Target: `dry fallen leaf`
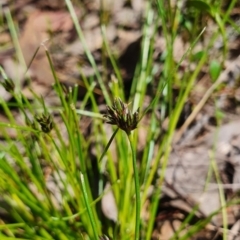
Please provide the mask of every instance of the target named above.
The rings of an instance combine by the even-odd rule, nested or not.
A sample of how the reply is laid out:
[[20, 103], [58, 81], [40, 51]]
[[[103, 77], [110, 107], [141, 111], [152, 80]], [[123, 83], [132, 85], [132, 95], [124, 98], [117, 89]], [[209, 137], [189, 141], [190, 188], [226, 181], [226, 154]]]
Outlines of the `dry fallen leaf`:
[[[240, 186], [240, 181], [237, 174], [240, 172], [240, 157], [239, 152], [235, 150], [236, 146], [234, 144], [239, 144], [240, 134], [240, 120], [238, 120], [222, 126], [210, 133], [201, 142], [197, 141], [194, 145], [194, 140], [190, 146], [176, 147], [170, 156], [167, 169], [165, 173], [166, 186], [167, 190], [164, 192], [172, 198], [179, 197], [187, 202], [192, 207], [197, 204], [199, 204], [199, 212], [202, 216], [206, 217], [214, 211], [221, 207], [219, 193], [219, 186], [213, 173], [206, 186], [206, 182], [208, 178], [209, 170], [213, 171], [212, 167], [211, 160], [216, 162], [220, 176], [223, 178], [225, 173], [226, 163], [231, 164], [234, 169], [233, 178], [233, 182], [227, 184], [233, 192], [239, 190]], [[212, 220], [216, 225], [221, 226], [222, 221], [217, 214]], [[230, 212], [228, 215], [228, 222], [232, 221]], [[161, 174], [161, 168], [158, 173]]]
[[[68, 12], [60, 11], [50, 12], [52, 11], [41, 11], [37, 10], [30, 14], [24, 28], [23, 34], [20, 37], [20, 44], [26, 64], [29, 65], [32, 59], [34, 54], [41, 43], [49, 38], [49, 31], [53, 34], [60, 31], [65, 32], [69, 31], [73, 28], [73, 24], [70, 16]], [[31, 75], [34, 79], [47, 86], [51, 85], [54, 81], [47, 57], [45, 51], [45, 47], [40, 47], [40, 48], [31, 65], [30, 69]], [[46, 47], [50, 45], [50, 41], [45, 43]]]

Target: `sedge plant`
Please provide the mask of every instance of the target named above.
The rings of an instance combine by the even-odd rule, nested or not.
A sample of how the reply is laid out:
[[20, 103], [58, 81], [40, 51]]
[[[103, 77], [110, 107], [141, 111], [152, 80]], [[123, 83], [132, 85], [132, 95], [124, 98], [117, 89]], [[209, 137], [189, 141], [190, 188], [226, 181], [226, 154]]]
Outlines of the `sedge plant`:
[[[209, 8], [207, 0], [201, 13], [195, 5], [203, 1], [190, 1], [192, 6], [186, 6], [184, 14], [180, 6], [182, 1], [176, 1], [176, 6], [172, 7], [172, 1], [147, 1], [144, 10], [140, 56], [133, 76], [129, 99], [134, 107], [130, 110], [129, 105], [125, 103], [128, 99], [124, 92], [124, 86], [120, 67], [108, 41], [106, 24], [103, 20], [101, 26], [103, 41], [102, 51], [110, 60], [114, 74], [108, 79], [100, 73], [93, 55], [88, 47], [71, 0], [65, 0], [67, 8], [72, 18], [79, 40], [82, 44], [87, 58], [94, 71], [94, 76], [86, 77], [79, 66], [80, 75], [87, 92], [79, 105], [77, 85], [67, 89], [63, 87], [58, 78], [50, 53], [46, 50], [49, 65], [55, 80], [53, 87], [60, 103], [56, 106], [49, 105], [46, 100], [31, 89], [31, 80], [29, 88], [33, 95], [33, 100], [29, 101], [21, 92], [20, 85], [16, 79], [10, 79], [1, 67], [2, 85], [11, 95], [14, 101], [9, 103], [0, 96], [1, 109], [7, 121], [0, 121], [1, 136], [4, 140], [0, 145], [0, 239], [32, 239], [41, 240], [52, 239], [56, 240], [81, 239], [137, 239], [151, 240], [154, 229], [158, 207], [160, 203], [165, 171], [167, 167], [174, 133], [181, 113], [195, 83], [204, 67], [208, 66], [210, 60], [208, 54], [219, 36], [223, 37], [223, 61], [226, 56], [227, 44], [225, 25], [230, 24], [236, 29], [236, 25], [229, 16], [237, 1], [232, 1], [224, 12], [219, 4]], [[221, 212], [226, 220], [226, 207], [237, 202], [228, 203], [222, 198], [222, 208], [190, 227], [190, 223], [194, 216], [196, 208], [190, 213], [172, 239], [188, 239], [204, 228], [217, 213]], [[114, 196], [120, 220], [113, 223], [101, 214], [99, 203], [106, 192], [105, 187], [104, 173], [111, 184], [110, 190]], [[200, 14], [208, 13], [221, 29], [210, 36], [205, 47], [199, 52], [195, 53], [195, 47], [204, 37], [205, 26], [200, 26], [198, 23]], [[174, 45], [177, 35], [182, 31], [188, 32], [189, 47], [178, 63], [174, 58]], [[10, 11], [6, 11], [6, 21], [12, 37], [18, 61], [24, 62], [18, 40], [18, 34]], [[160, 27], [162, 36], [166, 42], [164, 53], [156, 60], [155, 43]], [[138, 152], [138, 141], [141, 127], [148, 132], [142, 153]], [[95, 93], [97, 87], [108, 107], [103, 117]], [[84, 135], [83, 130], [80, 126], [86, 117], [91, 124], [88, 136]], [[183, 59], [195, 64], [195, 69], [186, 66], [183, 75], [179, 74]], [[110, 124], [118, 126], [108, 142], [109, 137], [104, 119]], [[167, 132], [162, 131], [162, 124], [165, 118], [169, 118]], [[148, 217], [139, 215], [148, 201]], [[148, 124], [141, 124], [143, 115], [149, 118]], [[157, 62], [162, 64], [162, 73], [158, 74]], [[144, 110], [145, 102], [150, 96], [150, 104]], [[139, 105], [145, 113], [139, 118]], [[22, 120], [18, 122], [16, 116], [16, 108]], [[179, 95], [174, 97], [174, 90], [179, 87]], [[112, 143], [116, 144], [116, 151], [111, 152]], [[148, 196], [151, 185], [154, 187], [152, 195]], [[112, 105], [110, 99], [116, 97]], [[92, 154], [98, 159], [95, 163]], [[90, 152], [93, 144], [94, 151]], [[226, 239], [226, 230], [223, 235]], [[204, 102], [209, 98], [208, 94]]]
[[107, 108], [107, 113], [105, 116], [106, 120], [107, 118], [107, 123], [114, 125], [115, 125], [126, 133], [128, 138], [131, 149], [132, 156], [132, 160], [134, 175], [135, 190], [136, 204], [136, 218], [135, 231], [135, 235], [134, 239], [137, 240], [139, 239], [140, 219], [140, 211], [141, 207], [140, 194], [140, 188], [139, 183], [138, 170], [135, 150], [133, 146], [132, 130], [136, 129], [139, 120], [139, 116], [138, 109], [136, 112], [132, 113], [128, 106], [128, 104], [123, 103], [121, 99], [120, 98], [116, 98], [111, 108], [109, 105]]

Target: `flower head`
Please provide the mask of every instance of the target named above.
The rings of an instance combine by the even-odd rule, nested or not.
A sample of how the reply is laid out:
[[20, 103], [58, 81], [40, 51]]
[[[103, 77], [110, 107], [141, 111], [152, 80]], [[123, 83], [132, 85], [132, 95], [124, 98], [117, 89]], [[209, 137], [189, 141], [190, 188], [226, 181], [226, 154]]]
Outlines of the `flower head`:
[[15, 85], [12, 79], [4, 79], [3, 83], [2, 81], [1, 84], [3, 86], [7, 92], [13, 92], [15, 88]]
[[107, 119], [107, 123], [114, 125], [117, 125], [120, 129], [124, 130], [127, 134], [131, 134], [129, 133], [136, 128], [139, 120], [139, 115], [138, 113], [139, 109], [134, 113], [133, 114], [129, 108], [128, 109], [128, 104], [123, 103], [121, 99], [120, 98], [116, 98], [113, 103], [112, 107], [107, 106], [107, 114], [106, 114], [103, 116]]
[[41, 128], [44, 133], [49, 133], [53, 128], [53, 120], [51, 115], [47, 113], [46, 114], [42, 113], [44, 114], [37, 116], [35, 116], [36, 121], [40, 124]]

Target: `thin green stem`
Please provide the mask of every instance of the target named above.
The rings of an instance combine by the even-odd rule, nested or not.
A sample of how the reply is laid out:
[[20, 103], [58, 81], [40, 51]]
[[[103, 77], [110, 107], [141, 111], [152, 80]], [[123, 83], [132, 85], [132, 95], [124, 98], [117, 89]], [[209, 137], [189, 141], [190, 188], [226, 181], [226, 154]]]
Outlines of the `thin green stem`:
[[[209, 152], [209, 155], [212, 167], [214, 172], [218, 187], [219, 191], [219, 194], [220, 202], [222, 206], [226, 205], [226, 201], [223, 188], [222, 185], [221, 178], [220, 180], [219, 170], [217, 166], [214, 154], [214, 150]], [[228, 219], [226, 207], [225, 209], [224, 207], [220, 210], [222, 210], [223, 232], [223, 240], [226, 240], [227, 238], [227, 233]]]
[[81, 172], [80, 176], [81, 184], [83, 195], [87, 210], [89, 215], [90, 223], [91, 223], [94, 235], [94, 239], [96, 240], [100, 239], [98, 238], [97, 227], [93, 213], [90, 205], [90, 201], [88, 197], [87, 189], [85, 187], [86, 184], [85, 183], [84, 175]]
[[137, 165], [136, 159], [136, 155], [133, 144], [133, 139], [131, 133], [129, 134], [127, 134], [131, 149], [132, 153], [132, 158], [134, 174], [135, 187], [136, 201], [136, 218], [135, 235], [135, 240], [139, 240], [140, 218], [140, 209], [141, 205], [140, 198], [140, 192], [139, 179]]
[[108, 143], [107, 144], [107, 145], [104, 150], [101, 156], [98, 161], [101, 162], [101, 161], [105, 155], [109, 148], [112, 142], [115, 137], [116, 133], [118, 132], [119, 128], [117, 128], [112, 135]]
[[73, 21], [77, 33], [82, 44], [86, 55], [90, 63], [93, 68], [97, 79], [103, 94], [107, 103], [110, 104], [111, 102], [110, 97], [102, 79], [93, 56], [88, 47], [87, 44], [86, 40], [85, 40], [83, 32], [78, 20], [76, 13], [72, 4], [71, 0], [65, 0], [65, 2], [66, 4]]

